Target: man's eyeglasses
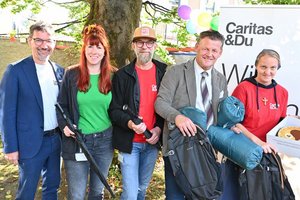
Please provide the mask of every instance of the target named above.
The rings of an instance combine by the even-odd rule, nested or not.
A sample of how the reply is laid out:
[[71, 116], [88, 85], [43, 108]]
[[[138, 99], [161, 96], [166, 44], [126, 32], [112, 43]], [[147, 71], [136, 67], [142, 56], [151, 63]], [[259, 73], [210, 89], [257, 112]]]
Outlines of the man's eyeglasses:
[[148, 42], [140, 41], [135, 41], [135, 42], [137, 46], [137, 47], [142, 48], [144, 45], [145, 43], [147, 48], [152, 48], [154, 45], [155, 41], [146, 41]]
[[52, 44], [56, 41], [52, 39], [45, 40], [38, 38], [32, 38], [35, 44], [35, 45], [40, 46], [41, 45], [45, 42], [48, 44]]

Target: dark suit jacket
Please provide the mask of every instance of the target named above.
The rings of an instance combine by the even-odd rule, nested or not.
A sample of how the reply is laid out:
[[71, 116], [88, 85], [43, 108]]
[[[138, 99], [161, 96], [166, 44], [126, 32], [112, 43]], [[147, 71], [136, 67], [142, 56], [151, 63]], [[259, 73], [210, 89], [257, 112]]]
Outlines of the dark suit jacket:
[[[10, 64], [7, 68], [0, 85], [0, 125], [5, 153], [9, 153], [19, 151], [19, 159], [31, 158], [35, 156], [41, 147], [44, 129], [42, 96], [34, 62], [32, 56], [30, 56], [16, 63]], [[54, 63], [52, 63], [56, 68], [56, 76], [60, 82], [62, 78], [64, 70], [59, 66]]]
[[[196, 97], [197, 93], [196, 88], [196, 81], [194, 67], [194, 59], [188, 61], [188, 62], [173, 66], [166, 73], [162, 80], [157, 99], [155, 103], [155, 108], [156, 112], [166, 120], [163, 133], [163, 153], [166, 153], [168, 135], [169, 131], [166, 125], [167, 122], [175, 122], [175, 117], [180, 114], [179, 109], [184, 107], [189, 106], [195, 107], [196, 103]], [[219, 102], [223, 99], [228, 96], [227, 83], [225, 77], [213, 67], [212, 72], [212, 107], [214, 115], [214, 123], [216, 123], [217, 118], [217, 109]]]

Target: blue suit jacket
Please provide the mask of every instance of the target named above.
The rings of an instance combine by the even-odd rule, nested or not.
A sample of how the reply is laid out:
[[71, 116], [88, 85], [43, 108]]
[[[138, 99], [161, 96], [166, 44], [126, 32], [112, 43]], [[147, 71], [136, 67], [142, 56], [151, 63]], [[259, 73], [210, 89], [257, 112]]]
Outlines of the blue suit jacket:
[[[19, 159], [30, 158], [36, 155], [41, 147], [43, 136], [44, 126], [42, 97], [35, 66], [32, 56], [30, 56], [16, 63], [10, 64], [7, 68], [0, 85], [0, 126], [2, 134], [2, 139], [5, 153], [9, 153], [19, 151]], [[54, 63], [52, 63], [56, 68], [56, 75], [59, 81], [63, 78], [64, 69]]]

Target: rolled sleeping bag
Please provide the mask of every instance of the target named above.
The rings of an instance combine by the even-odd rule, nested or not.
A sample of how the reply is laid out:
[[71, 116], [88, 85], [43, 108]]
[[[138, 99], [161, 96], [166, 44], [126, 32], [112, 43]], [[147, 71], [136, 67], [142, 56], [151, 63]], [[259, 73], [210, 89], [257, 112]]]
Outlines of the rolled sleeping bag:
[[237, 134], [230, 130], [231, 129], [224, 128], [217, 126], [211, 125], [207, 131], [208, 137], [213, 147], [224, 155], [238, 165], [245, 169], [250, 170], [256, 167], [260, 162], [262, 158], [263, 153], [263, 149], [252, 141], [242, 133]]
[[199, 126], [205, 131], [206, 131], [207, 127], [207, 116], [205, 112], [197, 108], [188, 106], [180, 109], [179, 110], [182, 114], [189, 118], [195, 124]]
[[237, 123], [238, 123], [244, 120], [245, 109], [243, 104], [240, 100], [233, 96], [229, 96], [227, 97], [219, 103], [218, 110], [217, 119], [217, 125], [225, 128], [230, 128]]

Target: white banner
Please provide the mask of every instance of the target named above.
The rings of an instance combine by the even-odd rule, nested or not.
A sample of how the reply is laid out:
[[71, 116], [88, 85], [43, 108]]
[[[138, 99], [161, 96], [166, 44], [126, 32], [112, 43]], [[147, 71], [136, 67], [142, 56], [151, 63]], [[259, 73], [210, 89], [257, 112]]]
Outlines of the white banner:
[[[280, 6], [276, 5], [268, 6], [259, 6], [221, 7], [219, 30], [225, 37], [225, 42], [223, 54], [214, 67], [225, 75], [228, 81], [229, 95], [240, 81], [254, 74], [255, 68], [254, 64], [256, 57], [261, 50], [267, 48], [277, 50], [281, 57], [281, 67], [275, 77], [276, 81], [288, 90], [289, 94], [289, 104], [294, 104], [300, 108], [300, 6]], [[288, 114], [295, 114], [295, 107], [289, 107]]]

